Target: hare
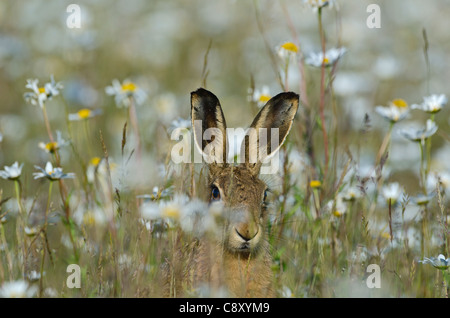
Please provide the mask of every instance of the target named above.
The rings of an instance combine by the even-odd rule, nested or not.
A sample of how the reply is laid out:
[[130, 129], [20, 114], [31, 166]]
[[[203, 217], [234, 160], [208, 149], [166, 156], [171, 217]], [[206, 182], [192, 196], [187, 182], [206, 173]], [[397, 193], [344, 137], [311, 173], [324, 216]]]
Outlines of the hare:
[[[266, 229], [267, 217], [266, 195], [267, 186], [259, 177], [263, 159], [275, 155], [284, 142], [290, 130], [299, 105], [299, 96], [292, 92], [281, 93], [269, 100], [256, 116], [250, 127], [256, 130], [278, 128], [278, 140], [271, 140], [270, 134], [266, 143], [256, 142], [247, 136], [241, 146], [242, 164], [227, 163], [227, 146], [226, 121], [218, 98], [212, 93], [202, 88], [191, 93], [191, 113], [195, 144], [207, 162], [208, 171], [203, 193], [206, 200], [212, 203], [221, 202], [228, 212], [221, 239], [216, 242], [210, 242], [205, 239], [199, 238], [189, 246], [183, 248], [171, 263], [167, 265], [164, 277], [165, 282], [166, 296], [183, 296], [183, 290], [206, 285], [212, 288], [225, 287], [229, 295], [235, 297], [272, 297], [276, 295], [273, 288], [272, 259], [269, 252], [268, 237]], [[252, 155], [257, 149], [262, 157], [252, 161]], [[215, 134], [210, 138], [206, 137], [209, 128], [215, 130]]]

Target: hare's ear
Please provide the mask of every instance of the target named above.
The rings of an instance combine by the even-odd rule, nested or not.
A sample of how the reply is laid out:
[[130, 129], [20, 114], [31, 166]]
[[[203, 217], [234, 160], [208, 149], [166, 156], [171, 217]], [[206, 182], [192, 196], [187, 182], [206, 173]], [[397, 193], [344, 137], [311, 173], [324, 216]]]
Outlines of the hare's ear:
[[283, 144], [290, 130], [299, 105], [299, 95], [292, 92], [285, 92], [277, 95], [269, 100], [256, 116], [247, 132], [241, 147], [241, 162], [245, 162], [248, 168], [252, 170], [254, 174], [258, 174], [263, 160], [273, 156], [280, 148]]
[[206, 162], [210, 164], [221, 164], [226, 162], [227, 154], [226, 121], [218, 98], [212, 93], [202, 88], [200, 88], [191, 94], [191, 116], [194, 135], [194, 140], [197, 147], [202, 154]]

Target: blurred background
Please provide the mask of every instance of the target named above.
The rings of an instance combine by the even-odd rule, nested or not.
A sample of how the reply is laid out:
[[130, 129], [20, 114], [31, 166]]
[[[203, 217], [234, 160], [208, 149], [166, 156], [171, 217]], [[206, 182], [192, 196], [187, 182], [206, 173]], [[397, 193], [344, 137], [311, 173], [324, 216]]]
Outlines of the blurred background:
[[[81, 28], [68, 29], [66, 22], [70, 14], [66, 10], [71, 1], [47, 1], [32, 0], [26, 1], [1, 1], [0, 6], [0, 130], [4, 137], [0, 145], [0, 164], [9, 164], [21, 157], [36, 163], [47, 156], [37, 148], [38, 143], [46, 140], [40, 108], [27, 105], [23, 97], [27, 78], [38, 78], [44, 84], [52, 75], [65, 86], [62, 94], [70, 113], [84, 108], [103, 109], [103, 115], [95, 118], [94, 135], [101, 128], [108, 142], [112, 138], [120, 139], [124, 113], [115, 107], [113, 98], [105, 94], [105, 88], [114, 80], [130, 79], [148, 94], [146, 102], [137, 110], [145, 148], [151, 152], [156, 123], [168, 124], [179, 116], [189, 118], [189, 93], [202, 85], [202, 74], [206, 52], [211, 44], [207, 59], [207, 88], [217, 95], [225, 108], [229, 127], [244, 127], [250, 123], [255, 111], [242, 111], [249, 106], [247, 96], [253, 80], [255, 88], [268, 86], [272, 96], [281, 91], [264, 39], [273, 51], [286, 41], [296, 41], [304, 55], [321, 50], [317, 28], [317, 15], [301, 1], [147, 1], [141, 0], [119, 1], [78, 1], [81, 11]], [[448, 14], [450, 1], [434, 1], [432, 5], [419, 0], [399, 1], [376, 1], [381, 10], [381, 28], [369, 29], [365, 23], [368, 17], [367, 6], [374, 1], [350, 1], [340, 0], [332, 9], [323, 11], [324, 28], [327, 36], [327, 47], [344, 46], [349, 50], [339, 63], [334, 85], [344, 139], [351, 140], [352, 130], [360, 128], [365, 114], [370, 115], [375, 141], [386, 126], [382, 118], [374, 114], [374, 107], [401, 97], [410, 104], [422, 102], [422, 96], [433, 93], [446, 93], [450, 67], [447, 62], [450, 40]], [[64, 109], [61, 100], [53, 100], [47, 106], [53, 129], [65, 130]], [[307, 66], [308, 97], [312, 105], [317, 104], [319, 93], [318, 70]], [[398, 146], [392, 149], [392, 156], [402, 156], [410, 164], [418, 159], [413, 145], [401, 137]], [[288, 88], [299, 93], [300, 75], [296, 66], [291, 66]], [[430, 69], [429, 93], [427, 87], [427, 73], [424, 55], [423, 28], [428, 36]], [[436, 119], [441, 129], [448, 129], [448, 108], [442, 111]], [[120, 142], [110, 142], [111, 152], [120, 149]], [[433, 143], [434, 151], [443, 146], [441, 139]], [[369, 146], [365, 154], [372, 157], [373, 151]], [[421, 115], [418, 111], [412, 115], [419, 120]], [[258, 29], [257, 14], [262, 25]], [[294, 39], [292, 26], [298, 37]], [[411, 156], [403, 156], [410, 149]]]
[[[30, 0], [24, 1], [5, 0], [0, 3], [0, 168], [16, 161], [25, 163], [22, 174], [23, 197], [32, 197], [37, 193], [43, 193], [32, 178], [35, 165], [44, 166], [50, 155], [38, 146], [49, 141], [40, 107], [28, 104], [23, 97], [27, 79], [39, 79], [40, 86], [49, 81], [51, 75], [64, 86], [59, 95], [45, 104], [53, 132], [59, 130], [66, 141], [71, 135], [77, 156], [69, 146], [61, 149], [61, 164], [66, 172], [84, 173], [76, 161], [88, 163], [91, 158], [105, 156], [99, 136], [102, 132], [111, 162], [123, 163], [122, 139], [125, 121], [131, 131], [127, 108], [117, 107], [113, 97], [106, 94], [105, 88], [116, 79], [121, 83], [128, 78], [148, 96], [136, 109], [141, 140], [144, 166], [133, 167], [112, 182], [122, 191], [130, 190], [131, 205], [136, 209], [135, 195], [153, 192], [153, 186], [164, 186], [164, 167], [171, 144], [168, 130], [176, 119], [190, 119], [190, 92], [204, 85], [220, 99], [229, 127], [247, 127], [259, 110], [248, 92], [265, 89], [271, 97], [283, 91], [277, 77], [285, 71], [277, 53], [282, 43], [295, 42], [301, 51], [289, 65], [288, 90], [306, 93], [310, 108], [309, 119], [317, 120], [320, 95], [320, 68], [304, 65], [304, 79], [299, 67], [302, 57], [321, 50], [317, 13], [302, 0], [208, 1], [121, 0], [67, 1]], [[347, 149], [353, 154], [361, 175], [372, 167], [390, 123], [375, 112], [375, 107], [400, 98], [410, 104], [420, 104], [425, 96], [433, 94], [449, 94], [450, 57], [450, 0], [423, 1], [417, 0], [337, 0], [332, 7], [323, 9], [323, 22], [327, 48], [344, 47], [348, 50], [339, 60], [333, 82], [333, 96], [327, 91], [326, 106], [328, 123], [332, 121], [331, 110], [335, 101], [336, 137], [340, 138], [335, 162], [338, 170], [344, 166]], [[424, 125], [427, 115], [419, 110], [412, 110], [409, 117], [394, 126], [388, 163], [385, 168], [386, 180], [399, 182], [407, 193], [414, 195], [420, 191], [419, 178], [420, 152], [416, 144], [401, 136], [397, 131], [414, 123]], [[431, 171], [450, 172], [449, 116], [448, 104], [435, 117], [439, 130], [433, 138]], [[293, 162], [307, 165], [303, 138], [305, 109], [302, 103], [290, 137], [299, 157]], [[77, 113], [80, 109], [101, 110], [101, 114], [85, 122], [67, 122], [67, 113]], [[367, 7], [373, 3], [378, 4], [381, 11], [381, 28], [369, 28]], [[79, 5], [81, 12], [81, 28], [69, 28], [67, 7], [73, 3]], [[313, 135], [317, 158], [323, 158], [322, 137], [317, 125]], [[4, 197], [15, 196], [11, 181], [0, 179]], [[299, 295], [306, 295], [300, 285], [303, 280], [292, 274], [296, 282], [290, 288]], [[135, 141], [131, 132], [127, 144], [127, 156], [132, 152]], [[81, 191], [83, 181], [78, 178], [74, 183], [74, 188]], [[304, 178], [302, 183], [297, 194], [309, 187]], [[41, 206], [45, 206], [46, 195], [39, 198]], [[321, 199], [334, 199], [331, 191]], [[381, 231], [386, 229], [386, 213], [383, 209], [384, 227]], [[301, 89], [302, 79], [306, 85], [306, 92]], [[306, 264], [315, 264], [314, 255]], [[294, 266], [290, 270], [295, 273], [299, 270]], [[361, 220], [356, 214], [351, 220]], [[332, 295], [318, 292], [312, 295]]]

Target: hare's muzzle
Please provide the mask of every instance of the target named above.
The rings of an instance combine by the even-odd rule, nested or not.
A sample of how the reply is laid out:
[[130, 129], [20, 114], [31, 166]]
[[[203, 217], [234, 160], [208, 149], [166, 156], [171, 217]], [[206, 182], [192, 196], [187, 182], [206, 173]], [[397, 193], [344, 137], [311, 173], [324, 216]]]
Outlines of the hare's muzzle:
[[245, 241], [247, 242], [251, 240], [257, 235], [259, 231], [259, 226], [255, 223], [257, 222], [249, 222], [247, 223], [240, 223], [235, 226], [235, 230], [238, 235]]
[[247, 210], [241, 210], [237, 211], [233, 211], [234, 217], [231, 218], [232, 220], [229, 225], [228, 232], [228, 248], [235, 251], [242, 252], [249, 252], [255, 249], [258, 245], [260, 241], [261, 235], [262, 230], [257, 220], [256, 221], [251, 212]]

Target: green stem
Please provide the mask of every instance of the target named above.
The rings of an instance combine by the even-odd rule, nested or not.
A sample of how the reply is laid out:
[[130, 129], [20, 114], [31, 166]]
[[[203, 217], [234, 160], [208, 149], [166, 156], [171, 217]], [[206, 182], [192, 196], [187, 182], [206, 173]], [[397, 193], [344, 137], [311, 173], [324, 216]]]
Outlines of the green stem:
[[25, 250], [26, 252], [26, 238], [25, 231], [24, 231], [27, 221], [27, 214], [22, 204], [21, 197], [21, 193], [20, 188], [21, 190], [20, 182], [17, 178], [15, 181], [14, 179], [16, 198], [19, 210], [20, 219], [19, 228], [19, 234], [17, 235], [19, 240], [19, 245], [23, 246], [22, 247], [23, 257], [23, 266], [22, 270], [23, 274], [23, 277], [25, 277], [25, 273], [26, 255]]
[[421, 157], [420, 166], [420, 181], [424, 196], [425, 195], [427, 195], [426, 182], [426, 173], [425, 162], [424, 164], [425, 159], [424, 146], [422, 141], [420, 141], [419, 144]]
[[[319, 110], [321, 122], [323, 138], [324, 146], [324, 152], [325, 158], [323, 179], [325, 180], [328, 169], [329, 154], [328, 143], [328, 138], [326, 128], [324, 109], [325, 97], [325, 65], [323, 60], [322, 63], [321, 70], [320, 93], [320, 97]], [[325, 37], [322, 24], [322, 8], [318, 8], [318, 23], [321, 43], [323, 56], [325, 59], [326, 46], [325, 41]]]
[[[431, 165], [431, 137], [428, 137], [426, 141], [426, 164], [427, 162], [425, 173], [425, 181], [430, 171]], [[435, 119], [435, 115], [433, 114], [432, 113], [430, 118], [434, 123]]]
[[[48, 214], [50, 206], [52, 189], [53, 185], [53, 181], [50, 181], [49, 189], [48, 194], [48, 198], [46, 208], [43, 228], [41, 232], [43, 236], [43, 240], [42, 255], [40, 270], [39, 296], [42, 297], [43, 295], [43, 279], [44, 267], [46, 251], [46, 248], [44, 244], [48, 241], [46, 237], [46, 233], [48, 224]], [[49, 249], [49, 253], [50, 255], [50, 251]]]
[[4, 227], [2, 223], [0, 223], [0, 231], [3, 247], [4, 245], [5, 250], [6, 258], [7, 256], [8, 265], [10, 280], [13, 280], [13, 268], [11, 256], [9, 250], [7, 243], [5, 234]]
[[135, 104], [134, 99], [133, 97], [130, 97], [129, 114], [131, 124], [133, 128], [136, 139], [136, 148], [137, 158], [139, 165], [141, 162], [141, 144], [139, 130], [138, 125], [138, 121]]

